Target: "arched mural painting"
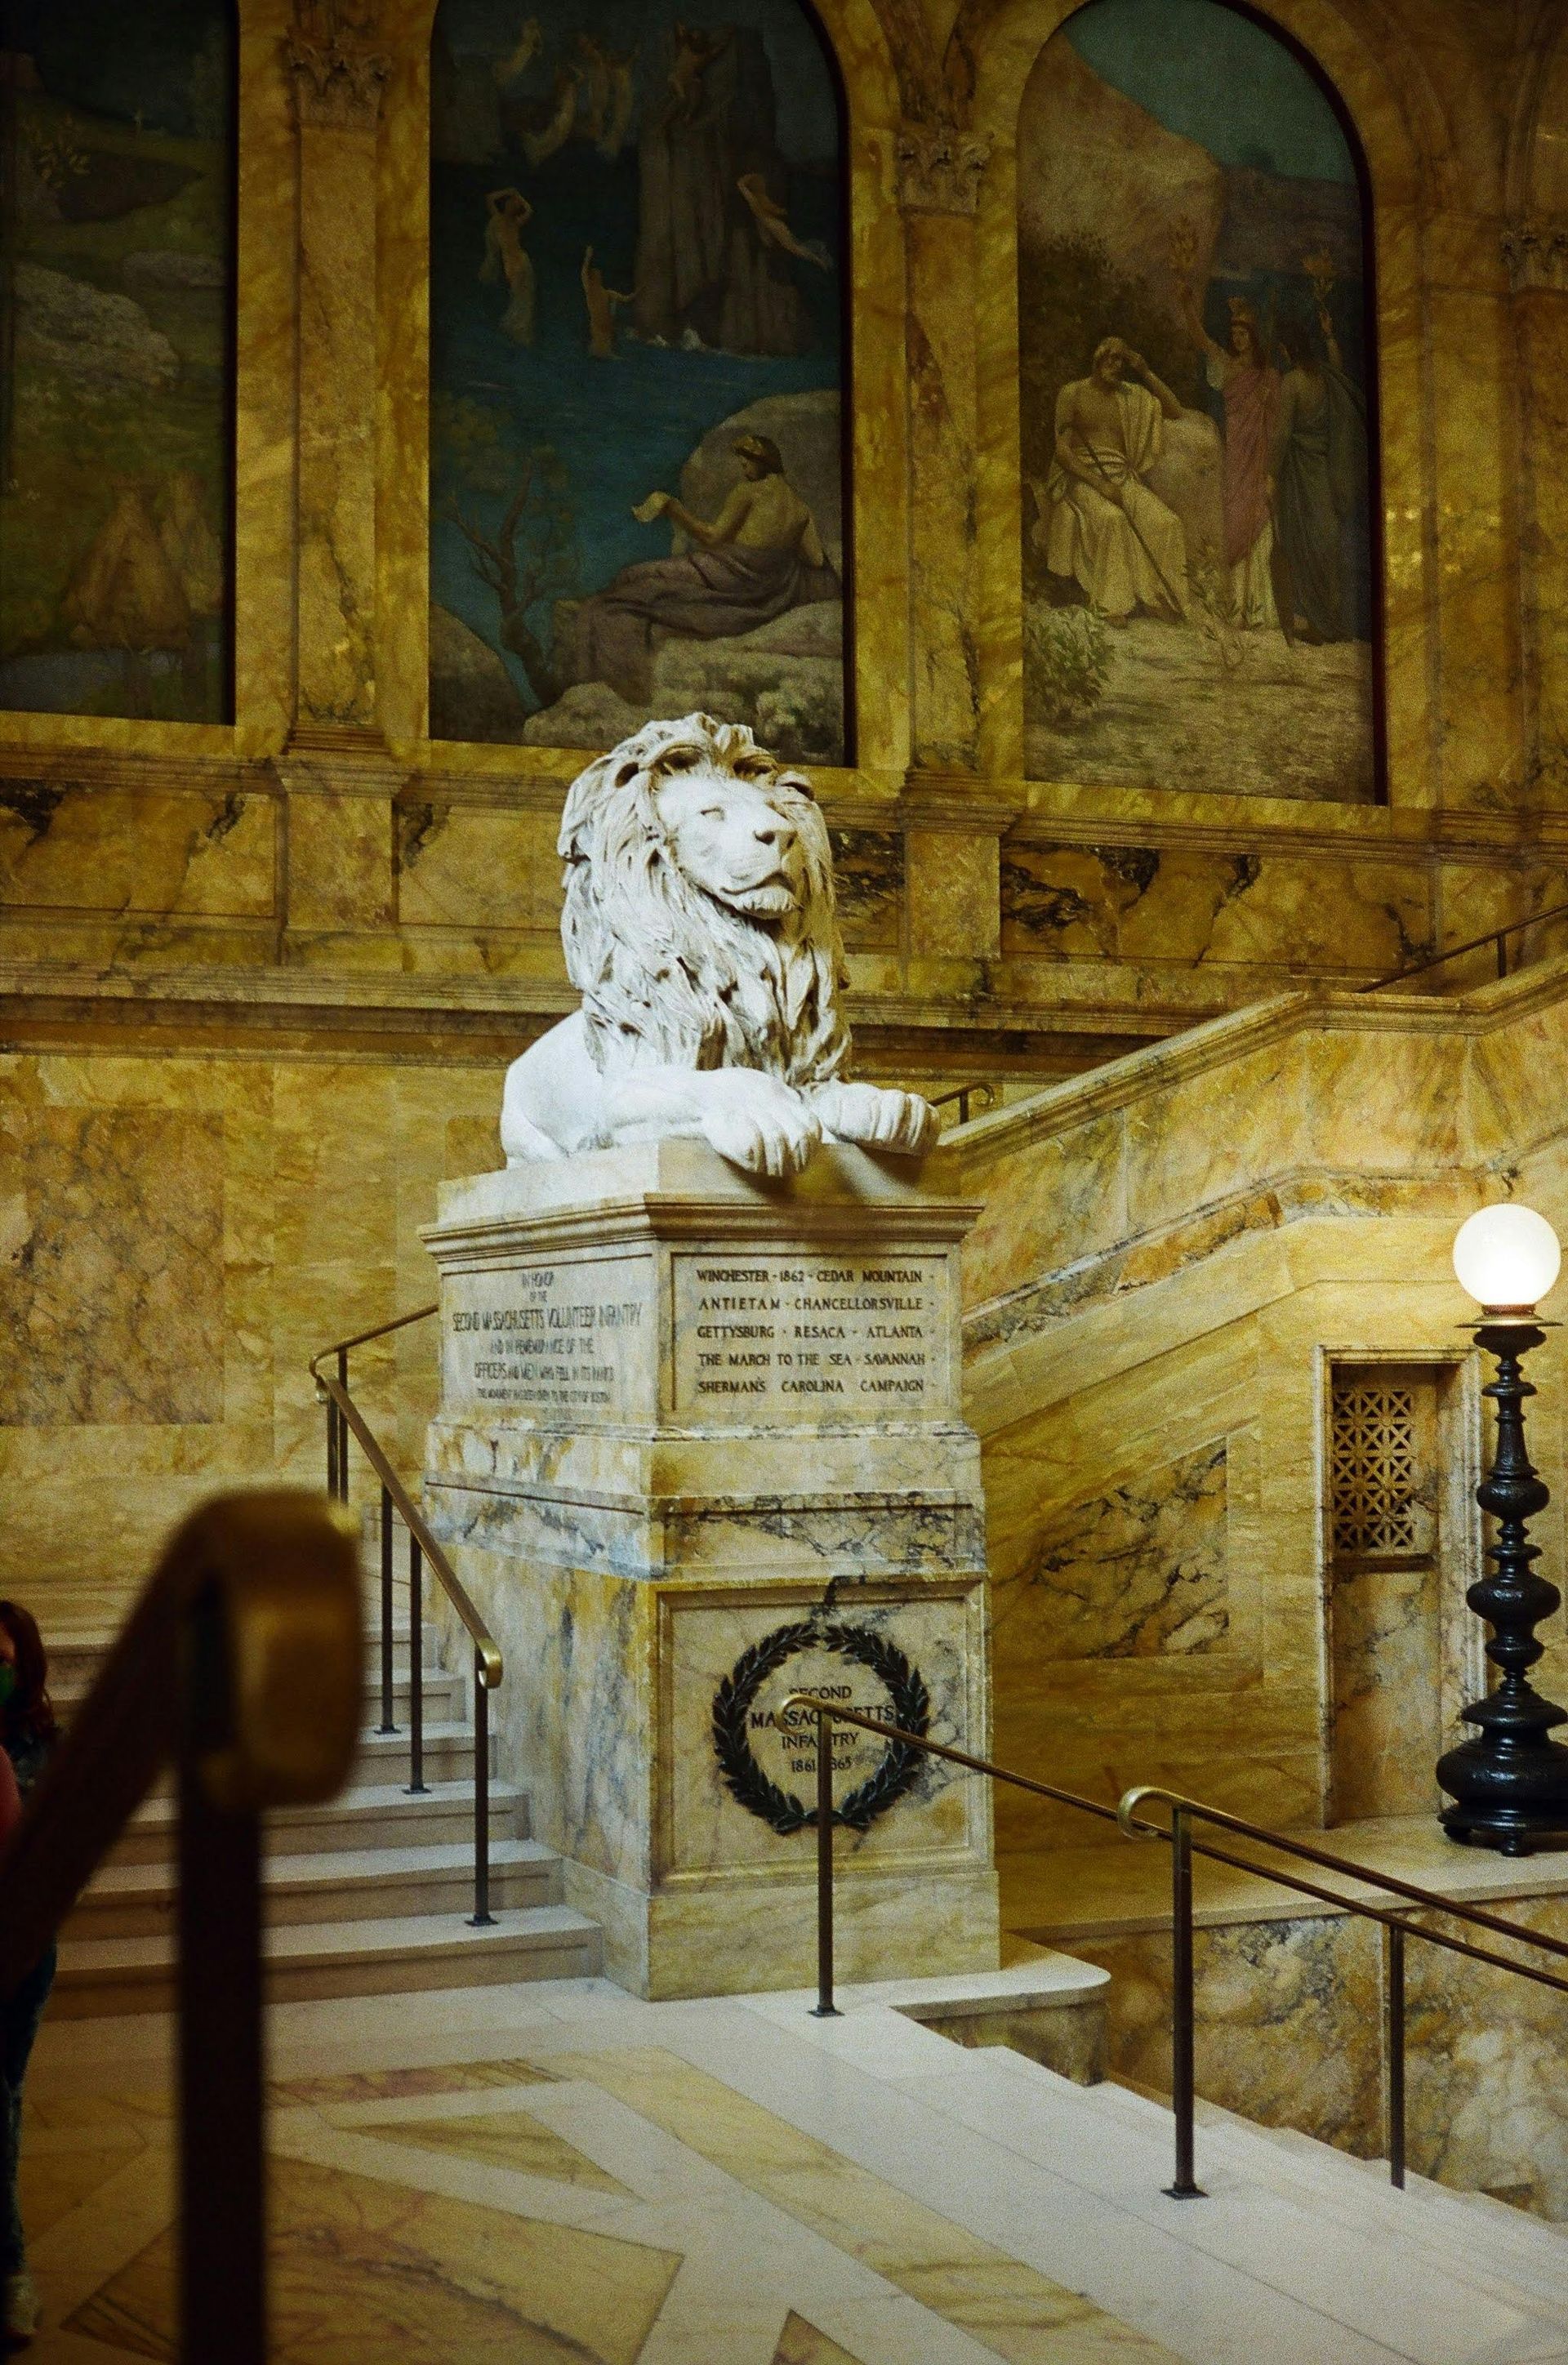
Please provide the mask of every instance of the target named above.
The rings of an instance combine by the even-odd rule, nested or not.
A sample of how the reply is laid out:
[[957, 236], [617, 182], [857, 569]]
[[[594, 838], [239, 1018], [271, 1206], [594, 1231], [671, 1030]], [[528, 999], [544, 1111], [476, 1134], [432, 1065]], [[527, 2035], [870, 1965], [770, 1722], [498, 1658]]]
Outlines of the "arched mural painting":
[[118, 0], [7, 0], [0, 12], [0, 709], [217, 723], [230, 716], [232, 356], [235, 41], [230, 0], [166, 0], [133, 8]]
[[1023, 96], [1018, 163], [1027, 768], [1032, 776], [1093, 783], [1369, 801], [1378, 794], [1366, 223], [1358, 164], [1335, 105], [1294, 50], [1262, 24], [1217, 0], [1090, 0], [1045, 45]]
[[845, 513], [840, 414], [843, 231], [838, 91], [820, 35], [796, 0], [727, 0], [720, 21], [691, 21], [666, 0], [441, 0], [433, 35], [431, 200], [431, 735], [565, 746], [611, 745], [644, 718], [700, 708], [752, 724], [780, 752], [830, 762], [845, 760]]

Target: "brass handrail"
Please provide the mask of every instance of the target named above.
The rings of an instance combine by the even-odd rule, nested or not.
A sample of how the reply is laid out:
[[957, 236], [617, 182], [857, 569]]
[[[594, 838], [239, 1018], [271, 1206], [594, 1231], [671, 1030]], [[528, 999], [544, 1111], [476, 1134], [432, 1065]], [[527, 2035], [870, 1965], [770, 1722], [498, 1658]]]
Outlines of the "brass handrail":
[[997, 1105], [998, 1087], [989, 1081], [980, 1080], [955, 1087], [944, 1093], [929, 1096], [929, 1106], [939, 1109], [955, 1102], [958, 1104], [958, 1121], [961, 1126], [969, 1122], [969, 1103], [972, 1098], [980, 1099], [982, 1107], [989, 1110]]
[[328, 1356], [345, 1354], [354, 1348], [368, 1343], [419, 1321], [431, 1317], [439, 1312], [439, 1304], [433, 1303], [322, 1348], [309, 1365], [312, 1376], [318, 1376], [317, 1365]]
[[[327, 1493], [346, 1508], [348, 1500], [348, 1440], [353, 1435], [380, 1483], [380, 1594], [381, 1735], [395, 1734], [394, 1695], [393, 1511], [401, 1517], [409, 1536], [409, 1795], [424, 1795], [421, 1590], [423, 1569], [428, 1562], [470, 1639], [474, 1668], [475, 1788], [474, 1799], [475, 1906], [470, 1926], [492, 1926], [489, 1901], [489, 1693], [504, 1680], [504, 1662], [499, 1646], [354, 1401], [349, 1390], [349, 1351], [439, 1313], [433, 1303], [321, 1349], [308, 1366], [327, 1413]], [[336, 1359], [336, 1376], [320, 1368], [329, 1357]]]
[[[358, 1442], [409, 1531], [442, 1586], [474, 1644], [487, 1689], [497, 1688], [504, 1678], [504, 1660], [498, 1645], [425, 1520], [346, 1388], [330, 1376], [316, 1373], [317, 1384], [336, 1407], [341, 1418]], [[345, 1491], [337, 1499], [347, 1501]]]
[[[1337, 1893], [1284, 1868], [1260, 1864], [1193, 1835], [1191, 1821], [1203, 1821], [1450, 1917], [1552, 1956], [1568, 1958], [1567, 1942], [1153, 1784], [1126, 1789], [1114, 1808], [808, 1693], [791, 1693], [780, 1710], [802, 1709], [817, 1718], [818, 1998], [814, 2016], [838, 2016], [834, 2003], [832, 1726], [843, 1722], [1117, 1825], [1125, 1836], [1161, 1839], [1172, 1847], [1172, 2103], [1176, 2133], [1176, 2178], [1168, 2193], [1176, 2198], [1204, 2197], [1194, 2180], [1195, 2094], [1192, 1855], [1202, 1855], [1381, 1925], [1384, 1941], [1387, 2135], [1392, 2182], [1403, 2189], [1406, 2170], [1405, 2081], [1405, 1938], [1408, 1935], [1568, 1995], [1568, 1978], [1408, 1920], [1407, 1913]], [[1135, 1810], [1151, 1799], [1170, 1808], [1170, 1826], [1140, 1820]]]
[[[316, 1496], [279, 1489], [219, 1497], [190, 1516], [173, 1538], [37, 1788], [0, 1865], [0, 1998], [11, 1995], [34, 1967], [93, 1871], [170, 1760], [179, 1772], [178, 2005], [179, 2009], [181, 2357], [185, 2365], [262, 2365], [266, 2353], [263, 2122], [260, 1810], [324, 1800], [342, 1787], [358, 1744], [363, 1667], [354, 1547], [345, 1524]], [[0, 2110], [0, 2167], [9, 2140], [9, 2113]]]
[[1509, 974], [1506, 948], [1506, 940], [1514, 935], [1568, 914], [1567, 902], [1524, 919], [1513, 922], [1430, 956], [1402, 970], [1367, 982], [1354, 989], [1359, 993], [1379, 991], [1426, 972], [1462, 955], [1490, 946], [1495, 946], [1497, 953], [1497, 974], [1500, 980]]

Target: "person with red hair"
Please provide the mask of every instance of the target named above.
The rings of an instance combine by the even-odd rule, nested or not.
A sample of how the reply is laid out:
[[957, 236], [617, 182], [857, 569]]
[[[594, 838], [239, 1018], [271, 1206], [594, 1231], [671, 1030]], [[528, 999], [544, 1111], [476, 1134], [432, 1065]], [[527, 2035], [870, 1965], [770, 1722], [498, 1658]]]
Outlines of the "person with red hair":
[[[0, 2003], [0, 2108], [7, 2113], [5, 2150], [8, 2188], [0, 2200], [0, 2280], [4, 2302], [3, 2328], [12, 2347], [28, 2342], [37, 2328], [40, 2312], [36, 2288], [28, 2269], [17, 2184], [24, 2077], [39, 2021], [54, 1977], [56, 1952], [52, 1943], [12, 1996]], [[36, 1620], [20, 1604], [0, 1598], [0, 1849], [6, 1844], [24, 1801], [52, 1751], [59, 1732], [49, 1696], [47, 1657]]]

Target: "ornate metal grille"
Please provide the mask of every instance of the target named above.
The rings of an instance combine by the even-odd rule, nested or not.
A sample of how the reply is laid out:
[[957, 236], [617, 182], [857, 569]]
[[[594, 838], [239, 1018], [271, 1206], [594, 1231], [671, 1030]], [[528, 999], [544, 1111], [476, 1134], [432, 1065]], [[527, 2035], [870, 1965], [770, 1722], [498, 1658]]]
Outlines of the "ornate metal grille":
[[1333, 1541], [1336, 1554], [1416, 1553], [1426, 1550], [1419, 1492], [1421, 1476], [1415, 1388], [1408, 1384], [1347, 1379], [1336, 1381], [1332, 1400], [1330, 1461]]

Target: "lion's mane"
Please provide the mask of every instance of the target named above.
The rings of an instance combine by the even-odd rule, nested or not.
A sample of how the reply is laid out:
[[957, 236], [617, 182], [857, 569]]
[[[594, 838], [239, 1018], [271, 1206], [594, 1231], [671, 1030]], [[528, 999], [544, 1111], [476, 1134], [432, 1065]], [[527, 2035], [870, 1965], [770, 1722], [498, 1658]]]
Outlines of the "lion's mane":
[[[562, 932], [568, 974], [581, 993], [592, 1056], [605, 1075], [655, 1063], [701, 1070], [734, 1065], [759, 1069], [798, 1088], [823, 1082], [840, 1072], [850, 1041], [836, 999], [845, 960], [834, 913], [829, 835], [809, 782], [758, 747], [749, 729], [695, 715], [651, 723], [580, 773], [567, 797], [557, 846], [566, 865]], [[658, 816], [656, 792], [665, 779], [700, 767], [764, 787], [797, 831], [805, 865], [799, 924], [780, 927], [734, 911], [699, 888], [678, 865]]]

